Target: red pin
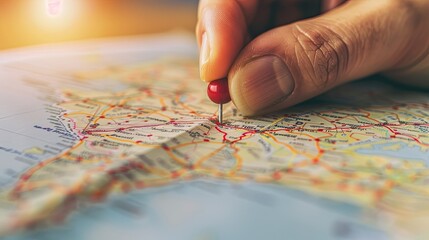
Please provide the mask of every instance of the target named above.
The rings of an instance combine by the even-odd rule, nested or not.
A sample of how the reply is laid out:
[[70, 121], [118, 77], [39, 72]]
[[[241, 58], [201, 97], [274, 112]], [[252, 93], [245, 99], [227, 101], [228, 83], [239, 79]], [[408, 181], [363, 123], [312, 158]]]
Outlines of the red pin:
[[222, 125], [223, 115], [223, 104], [230, 102], [231, 100], [228, 87], [228, 82], [227, 78], [222, 78], [224, 79], [220, 79], [212, 81], [208, 84], [207, 93], [209, 98], [215, 103], [219, 104], [218, 118], [218, 122]]

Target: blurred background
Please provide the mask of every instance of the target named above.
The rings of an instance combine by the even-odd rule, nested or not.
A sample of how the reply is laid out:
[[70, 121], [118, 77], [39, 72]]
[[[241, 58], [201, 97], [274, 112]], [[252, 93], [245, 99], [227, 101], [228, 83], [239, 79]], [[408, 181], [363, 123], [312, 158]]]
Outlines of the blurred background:
[[115, 36], [132, 35], [161, 32], [178, 29], [185, 30], [193, 33], [197, 17], [197, 0], [6, 0], [0, 0], [0, 50], [38, 44]]

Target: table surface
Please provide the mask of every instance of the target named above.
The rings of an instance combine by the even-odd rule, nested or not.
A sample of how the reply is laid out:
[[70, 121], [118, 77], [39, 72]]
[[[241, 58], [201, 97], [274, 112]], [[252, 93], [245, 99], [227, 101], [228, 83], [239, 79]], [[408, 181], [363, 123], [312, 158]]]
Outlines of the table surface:
[[[31, 1], [19, 0], [17, 1], [0, 1], [0, 50], [25, 46], [50, 43], [94, 38], [162, 32], [174, 29], [184, 29], [193, 33], [197, 16], [197, 0], [123, 0], [119, 1], [113, 0], [95, 0], [91, 1], [79, 0], [37, 0]], [[61, 3], [61, 10], [59, 14], [53, 16], [49, 14], [47, 4], [51, 1]]]

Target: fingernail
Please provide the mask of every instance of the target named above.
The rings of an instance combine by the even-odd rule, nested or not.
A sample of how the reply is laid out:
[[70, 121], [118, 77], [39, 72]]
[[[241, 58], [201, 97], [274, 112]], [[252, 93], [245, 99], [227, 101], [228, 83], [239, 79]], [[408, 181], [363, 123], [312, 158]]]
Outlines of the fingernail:
[[231, 89], [231, 96], [238, 109], [245, 115], [255, 115], [261, 113], [267, 112], [277, 104], [284, 101], [292, 92], [294, 89], [295, 84], [289, 69], [281, 59], [273, 55], [269, 55], [253, 59], [242, 67], [232, 76], [230, 85]]
[[208, 60], [209, 62], [210, 52], [210, 45], [207, 34], [204, 32], [202, 36], [202, 41], [201, 46], [199, 63], [200, 65], [200, 75], [202, 80], [204, 80], [204, 77], [207, 66]]

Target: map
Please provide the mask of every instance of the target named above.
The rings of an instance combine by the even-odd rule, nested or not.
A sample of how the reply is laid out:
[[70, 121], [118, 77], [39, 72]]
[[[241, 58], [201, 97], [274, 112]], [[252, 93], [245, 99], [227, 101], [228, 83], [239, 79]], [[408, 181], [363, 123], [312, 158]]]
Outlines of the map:
[[0, 52], [0, 232], [3, 239], [284, 239], [428, 239], [429, 235], [426, 224], [429, 219], [429, 93], [406, 88], [375, 77], [341, 86], [319, 97], [278, 113], [257, 117], [243, 117], [232, 103], [224, 105], [224, 124], [216, 123], [217, 107], [206, 97], [206, 84], [199, 79], [196, 46], [192, 36], [173, 33], [162, 35], [98, 40], [28, 48]]

